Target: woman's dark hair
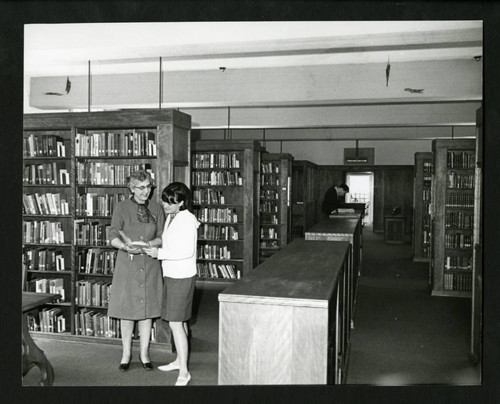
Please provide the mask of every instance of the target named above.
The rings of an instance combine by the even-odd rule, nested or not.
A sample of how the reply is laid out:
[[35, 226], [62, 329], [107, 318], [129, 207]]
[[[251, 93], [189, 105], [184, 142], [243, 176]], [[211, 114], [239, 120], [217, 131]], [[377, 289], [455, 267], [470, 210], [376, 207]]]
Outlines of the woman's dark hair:
[[187, 209], [192, 212], [192, 203], [191, 192], [189, 188], [185, 184], [181, 182], [174, 182], [171, 183], [163, 189], [161, 197], [164, 202], [172, 204], [177, 203], [184, 201], [184, 203], [180, 208], [181, 211]]

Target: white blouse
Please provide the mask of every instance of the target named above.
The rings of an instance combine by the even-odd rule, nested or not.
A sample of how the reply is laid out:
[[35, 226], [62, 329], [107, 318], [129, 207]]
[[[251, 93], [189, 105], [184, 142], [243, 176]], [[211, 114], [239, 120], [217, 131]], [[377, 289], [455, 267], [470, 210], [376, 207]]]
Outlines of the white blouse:
[[197, 230], [200, 224], [194, 215], [186, 209], [178, 212], [172, 221], [170, 214], [167, 218], [162, 236], [162, 246], [158, 250], [158, 259], [162, 261], [162, 268], [163, 276], [174, 278], [189, 278], [197, 274], [196, 264], [197, 244]]

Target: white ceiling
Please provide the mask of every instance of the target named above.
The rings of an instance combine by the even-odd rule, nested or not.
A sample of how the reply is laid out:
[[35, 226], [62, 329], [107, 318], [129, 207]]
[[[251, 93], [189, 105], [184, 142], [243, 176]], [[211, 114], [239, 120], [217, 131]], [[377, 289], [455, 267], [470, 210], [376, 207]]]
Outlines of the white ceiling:
[[146, 72], [157, 71], [160, 56], [163, 71], [185, 71], [217, 69], [222, 66], [228, 69], [339, 64], [364, 64], [369, 63], [466, 59], [482, 54], [482, 21], [315, 21], [311, 22], [200, 22], [158, 23], [60, 24], [34, 24], [25, 26], [25, 56], [24, 63], [25, 75], [29, 77], [83, 74], [91, 60], [93, 74]]

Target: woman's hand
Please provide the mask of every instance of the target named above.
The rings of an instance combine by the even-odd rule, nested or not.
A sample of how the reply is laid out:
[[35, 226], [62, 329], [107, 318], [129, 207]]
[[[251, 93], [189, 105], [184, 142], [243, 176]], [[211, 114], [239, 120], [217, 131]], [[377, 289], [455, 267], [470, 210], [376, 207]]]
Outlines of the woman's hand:
[[145, 253], [149, 256], [153, 258], [158, 258], [158, 248], [156, 247], [148, 247], [150, 248], [145, 248], [143, 249]]
[[140, 249], [136, 247], [133, 247], [127, 244], [125, 244], [124, 251], [130, 254], [138, 254], [140, 253]]

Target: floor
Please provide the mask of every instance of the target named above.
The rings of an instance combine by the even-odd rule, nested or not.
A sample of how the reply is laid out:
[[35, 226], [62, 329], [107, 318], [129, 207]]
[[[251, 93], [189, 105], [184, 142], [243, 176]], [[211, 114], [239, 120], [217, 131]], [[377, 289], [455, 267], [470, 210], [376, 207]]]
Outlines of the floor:
[[[351, 346], [346, 384], [395, 386], [429, 384], [458, 385], [474, 385], [480, 382], [479, 366], [474, 367], [469, 360], [470, 299], [430, 297], [428, 282], [428, 265], [424, 263], [414, 263], [411, 258], [411, 245], [388, 245], [383, 242], [383, 237], [365, 228], [362, 261], [362, 273], [360, 277], [356, 302], [355, 326], [351, 334]], [[54, 386], [173, 386], [178, 372], [144, 371], [138, 361], [138, 351], [135, 347], [133, 361], [129, 372], [119, 372], [117, 368], [121, 355], [121, 346], [51, 340], [41, 336], [34, 339], [51, 361], [55, 372]], [[218, 322], [218, 304], [217, 295], [221, 289], [197, 289], [195, 298], [194, 315], [191, 325], [192, 337], [189, 367], [192, 375], [190, 386], [217, 386]], [[157, 365], [171, 361], [176, 356], [155, 346], [150, 353], [151, 361]], [[39, 378], [38, 368], [33, 368], [23, 380], [23, 386], [35, 386]]]

